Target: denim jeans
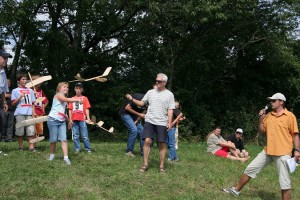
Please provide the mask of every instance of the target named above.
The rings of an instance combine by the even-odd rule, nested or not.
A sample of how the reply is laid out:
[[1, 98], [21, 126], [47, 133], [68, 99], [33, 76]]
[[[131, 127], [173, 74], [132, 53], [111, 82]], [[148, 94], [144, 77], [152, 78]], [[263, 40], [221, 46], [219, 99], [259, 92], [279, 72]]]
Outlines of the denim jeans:
[[84, 145], [84, 149], [87, 150], [91, 150], [90, 143], [88, 135], [87, 125], [85, 121], [81, 121], [75, 120], [74, 119], [72, 129], [74, 142], [75, 150], [75, 151], [79, 151], [80, 149], [80, 134], [81, 132], [81, 137], [83, 141]]
[[121, 115], [121, 118], [126, 127], [128, 128], [129, 132], [128, 142], [127, 145], [126, 152], [133, 152], [136, 139], [138, 133], [140, 136], [140, 154], [143, 155], [143, 148], [144, 142], [142, 139], [143, 127], [140, 120], [136, 125], [134, 122], [137, 118], [137, 116], [133, 115], [128, 115], [124, 114], [126, 115]]
[[168, 132], [167, 142], [166, 140], [166, 142], [169, 149], [169, 154], [168, 159], [171, 160], [177, 160], [178, 158], [175, 146], [175, 134], [176, 128], [175, 127], [171, 128]]
[[66, 122], [64, 121], [60, 121], [53, 118], [49, 117], [47, 123], [49, 131], [49, 139], [50, 143], [56, 143], [58, 141], [67, 141], [66, 132]]

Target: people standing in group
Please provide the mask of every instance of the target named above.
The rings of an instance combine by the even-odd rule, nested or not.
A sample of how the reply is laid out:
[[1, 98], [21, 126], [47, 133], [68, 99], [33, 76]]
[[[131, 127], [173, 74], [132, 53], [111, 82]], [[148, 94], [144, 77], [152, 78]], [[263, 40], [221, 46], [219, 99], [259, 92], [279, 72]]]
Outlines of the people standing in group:
[[141, 172], [145, 172], [148, 168], [149, 161], [150, 147], [154, 138], [154, 135], [156, 135], [156, 139], [159, 145], [159, 155], [160, 159], [159, 172], [165, 172], [164, 163], [166, 152], [166, 147], [167, 131], [171, 128], [173, 113], [173, 109], [175, 108], [175, 104], [174, 97], [173, 93], [166, 88], [168, 78], [164, 73], [159, 73], [155, 79], [157, 89], [152, 89], [147, 92], [141, 101], [134, 99], [131, 95], [127, 94], [126, 98], [131, 101], [138, 106], [144, 106], [148, 104], [148, 108], [145, 117], [145, 121], [143, 135], [144, 142], [143, 153], [144, 156], [143, 159], [144, 160], [143, 165], [140, 169]]
[[[41, 101], [36, 101], [35, 104], [35, 109], [36, 117], [40, 117], [45, 115], [45, 109], [47, 106], [49, 102], [45, 94], [41, 88], [41, 84], [39, 84], [34, 86], [34, 90], [36, 99], [43, 98], [43, 100]], [[36, 135], [43, 135], [44, 125], [43, 127], [43, 122], [40, 122], [35, 124], [35, 129]], [[32, 78], [32, 80], [36, 80], [37, 79], [41, 77], [38, 75], [33, 75]]]
[[[19, 86], [19, 87], [12, 90], [11, 98], [12, 106], [16, 106], [16, 108], [14, 114], [16, 121], [16, 123], [19, 123], [25, 120], [28, 120], [33, 118], [33, 116], [36, 116], [35, 111], [35, 107], [34, 103], [36, 99], [33, 90], [29, 88], [26, 88], [27, 78], [28, 78], [26, 73], [18, 73], [17, 75], [17, 79]], [[23, 150], [24, 149], [23, 144], [23, 138], [25, 131], [24, 129], [26, 129], [26, 133], [28, 141], [29, 150], [32, 151], [36, 151], [36, 150], [33, 143], [30, 143], [30, 140], [34, 139], [35, 134], [34, 129], [34, 125], [29, 125], [24, 127], [16, 128], [15, 133], [17, 137], [18, 140], [19, 150]]]
[[235, 144], [236, 149], [236, 153], [240, 156], [238, 157], [248, 157], [249, 155], [249, 154], [246, 150], [244, 146], [244, 143], [242, 138], [243, 134], [243, 130], [240, 128], [238, 128], [235, 133], [234, 135], [229, 136], [228, 141], [230, 141]]
[[3, 100], [1, 100], [0, 104], [0, 108], [1, 126], [1, 135], [0, 140], [2, 137], [2, 141], [8, 142], [12, 142], [13, 135], [14, 131], [14, 116], [15, 106], [14, 108], [11, 104], [11, 83], [10, 79], [7, 79], [7, 83], [9, 90], [9, 91], [5, 93], [6, 105], [7, 103], [8, 107], [7, 111], [4, 111]]
[[[146, 105], [140, 107], [135, 104], [127, 99], [124, 105], [120, 110], [119, 113], [124, 124], [127, 128], [129, 132], [128, 140], [126, 149], [125, 151], [126, 155], [130, 156], [131, 157], [135, 157], [134, 153], [133, 153], [137, 135], [139, 135], [140, 139], [140, 155], [143, 156], [143, 148], [144, 142], [142, 138], [143, 128], [142, 120], [143, 118], [144, 120], [147, 107]], [[140, 101], [144, 96], [144, 94], [138, 93], [134, 93], [130, 95], [133, 98]]]
[[48, 119], [47, 124], [49, 129], [50, 153], [48, 160], [52, 161], [55, 157], [55, 152], [57, 140], [61, 142], [61, 146], [64, 158], [64, 162], [68, 165], [72, 164], [68, 156], [68, 149], [66, 131], [66, 121], [68, 118], [66, 111], [67, 103], [77, 102], [81, 104], [83, 103], [82, 99], [71, 98], [67, 98], [68, 92], [69, 91], [68, 84], [67, 82], [60, 82], [57, 86], [55, 95], [53, 98], [52, 106], [49, 114], [48, 115]]
[[291, 181], [287, 161], [291, 156], [291, 152], [294, 151], [294, 156], [296, 161], [300, 161], [300, 146], [298, 126], [296, 118], [294, 114], [286, 109], [285, 106], [286, 99], [284, 95], [280, 93], [276, 93], [271, 97], [266, 98], [271, 102], [272, 111], [267, 114], [265, 109], [260, 110], [259, 115], [258, 132], [261, 134], [266, 134], [267, 138], [267, 143], [263, 151], [259, 153], [255, 159], [249, 164], [235, 187], [230, 188], [230, 192], [238, 197], [242, 189], [252, 178], [256, 178], [260, 171], [272, 162], [274, 161], [278, 172], [282, 198], [284, 200], [289, 200], [291, 195]]
[[175, 101], [175, 109], [173, 109], [173, 119], [174, 119], [171, 125], [171, 127], [168, 131], [168, 135], [166, 143], [168, 147], [169, 150], [168, 161], [177, 161], [179, 160], [178, 157], [175, 144], [176, 139], [175, 137], [176, 129], [178, 129], [178, 125], [180, 120], [184, 117], [182, 112], [178, 109], [179, 107], [179, 102], [177, 101]]
[[207, 143], [208, 147], [207, 148], [207, 152], [215, 155], [219, 157], [227, 158], [228, 159], [233, 160], [237, 160], [243, 162], [247, 161], [249, 158], [250, 157], [244, 158], [240, 158], [236, 152], [236, 148], [234, 144], [234, 143], [225, 140], [221, 135], [221, 129], [218, 125], [212, 132], [208, 134], [207, 139]]
[[[7, 79], [4, 67], [8, 66], [7, 65], [8, 58], [11, 58], [12, 56], [4, 50], [2, 49], [0, 49], [0, 93], [2, 97], [2, 105], [1, 112], [5, 112], [9, 109], [8, 108], [7, 102], [5, 96], [7, 92], [9, 92], [8, 86], [6, 81]], [[3, 126], [2, 121], [1, 119], [0, 122], [1, 127]], [[1, 129], [0, 131], [2, 131]], [[1, 150], [0, 152], [1, 154]]]
[[89, 153], [91, 153], [91, 146], [88, 133], [87, 122], [89, 123], [91, 122], [90, 117], [90, 110], [91, 106], [87, 97], [82, 95], [83, 91], [84, 91], [83, 84], [79, 82], [75, 84], [75, 96], [72, 97], [72, 99], [82, 100], [83, 103], [75, 102], [69, 103], [68, 107], [69, 111], [69, 127], [70, 129], [71, 127], [73, 136], [75, 153], [79, 153], [80, 151], [80, 134], [83, 141], [84, 146], [84, 150], [88, 152]]
[[[181, 121], [186, 119], [186, 117], [182, 115], [181, 118], [180, 117], [176, 124], [175, 137], [175, 147], [176, 151], [178, 149], [179, 137], [179, 124]], [[177, 101], [175, 101], [175, 108], [181, 110], [181, 106], [179, 102]]]

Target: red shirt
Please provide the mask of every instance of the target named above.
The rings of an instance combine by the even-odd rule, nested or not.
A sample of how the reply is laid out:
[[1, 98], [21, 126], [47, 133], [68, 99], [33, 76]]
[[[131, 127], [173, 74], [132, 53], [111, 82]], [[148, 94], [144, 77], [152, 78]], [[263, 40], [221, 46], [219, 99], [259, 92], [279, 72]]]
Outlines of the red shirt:
[[87, 97], [83, 96], [77, 97], [79, 96], [75, 96], [71, 98], [78, 99], [83, 99], [83, 104], [81, 104], [78, 102], [69, 103], [68, 105], [68, 109], [72, 111], [72, 120], [84, 121], [86, 118], [86, 109], [92, 108]]
[[40, 97], [45, 97], [45, 99], [41, 102], [35, 102], [35, 113], [38, 115], [43, 115], [46, 113], [44, 113], [42, 108], [44, 104], [45, 104], [49, 101], [48, 100], [46, 96], [42, 90], [40, 89], [36, 89], [36, 94], [35, 92], [36, 99]]

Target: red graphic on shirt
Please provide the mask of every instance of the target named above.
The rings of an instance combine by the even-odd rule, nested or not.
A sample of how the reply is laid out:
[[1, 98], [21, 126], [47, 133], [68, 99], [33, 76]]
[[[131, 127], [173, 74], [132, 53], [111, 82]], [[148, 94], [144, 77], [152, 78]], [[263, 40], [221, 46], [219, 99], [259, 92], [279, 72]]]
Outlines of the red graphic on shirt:
[[82, 99], [83, 101], [83, 103], [81, 104], [78, 102], [69, 103], [68, 105], [68, 109], [71, 110], [72, 110], [72, 120], [84, 121], [86, 118], [86, 109], [89, 109], [91, 106], [87, 97], [83, 96], [78, 97], [76, 96], [75, 96], [71, 98], [78, 99]]

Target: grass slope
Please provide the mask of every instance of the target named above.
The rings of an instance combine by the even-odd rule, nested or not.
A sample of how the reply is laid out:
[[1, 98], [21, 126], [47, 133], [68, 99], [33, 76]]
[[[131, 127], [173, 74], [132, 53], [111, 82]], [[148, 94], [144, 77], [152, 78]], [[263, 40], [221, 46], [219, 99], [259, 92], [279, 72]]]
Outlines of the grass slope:
[[[253, 179], [244, 189], [241, 196], [237, 197], [221, 192], [221, 188], [235, 185], [249, 161], [243, 164], [206, 154], [206, 147], [205, 143], [195, 144], [180, 143], [178, 152], [180, 161], [175, 163], [166, 163], [166, 174], [159, 174], [158, 150], [156, 146], [151, 150], [149, 170], [145, 174], [138, 172], [143, 160], [140, 156], [133, 158], [126, 156], [124, 151], [126, 143], [92, 143], [93, 153], [89, 154], [82, 152], [78, 154], [73, 154], [73, 144], [69, 142], [70, 157], [72, 164], [68, 167], [62, 160], [60, 145], [57, 146], [57, 153], [54, 161], [48, 161], [49, 142], [42, 142], [38, 143], [39, 152], [18, 151], [16, 142], [11, 143], [0, 143], [0, 148], [7, 156], [0, 154], [0, 199], [7, 199], [152, 199], [266, 199], [281, 199], [277, 173], [274, 163], [264, 169], [257, 179]], [[300, 199], [300, 181], [299, 176], [300, 172], [298, 167], [295, 173], [291, 175], [293, 187], [292, 192], [292, 199]], [[262, 149], [262, 147], [248, 145], [252, 160]], [[138, 148], [138, 143], [136, 143], [136, 155]]]

